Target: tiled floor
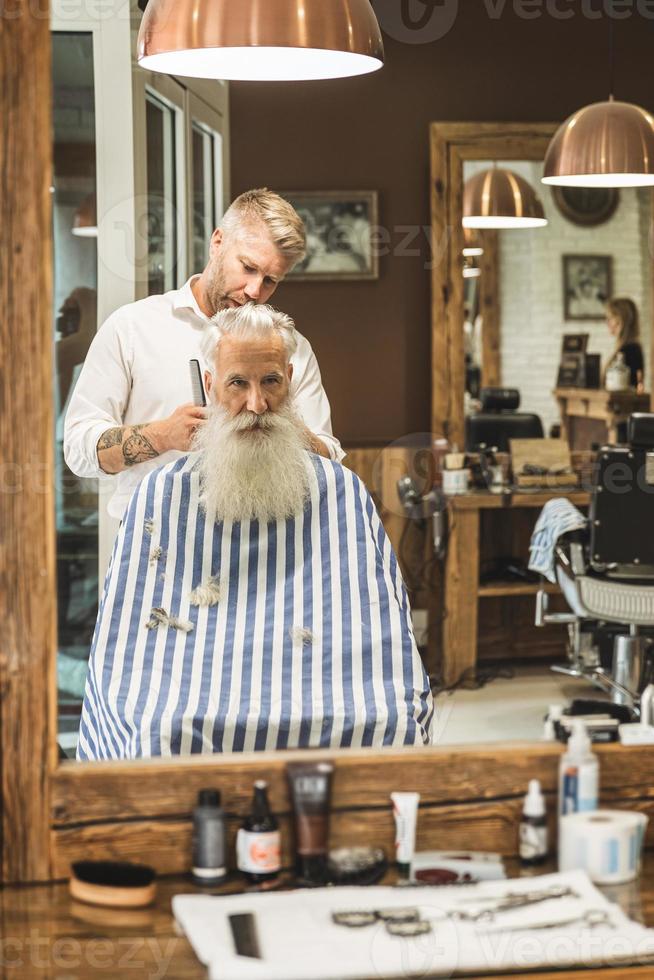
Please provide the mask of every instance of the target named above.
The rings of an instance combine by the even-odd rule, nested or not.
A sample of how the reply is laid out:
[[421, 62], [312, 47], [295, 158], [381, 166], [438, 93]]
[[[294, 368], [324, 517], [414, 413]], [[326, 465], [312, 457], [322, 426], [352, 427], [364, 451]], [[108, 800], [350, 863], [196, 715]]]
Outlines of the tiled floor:
[[545, 665], [515, 667], [515, 676], [511, 679], [495, 679], [479, 690], [458, 690], [451, 694], [442, 694], [437, 697], [433, 739], [435, 744], [481, 743], [518, 740], [540, 740], [543, 733], [543, 718], [551, 704], [564, 704], [574, 697], [604, 698], [602, 693], [585, 681], [554, 673]]

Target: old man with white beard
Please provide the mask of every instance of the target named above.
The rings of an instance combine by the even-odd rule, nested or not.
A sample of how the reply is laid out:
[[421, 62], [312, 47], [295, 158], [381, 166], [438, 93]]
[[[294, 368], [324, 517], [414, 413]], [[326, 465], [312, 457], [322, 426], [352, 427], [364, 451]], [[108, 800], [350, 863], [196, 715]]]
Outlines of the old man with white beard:
[[360, 480], [347, 469], [310, 451], [307, 432], [288, 397], [296, 332], [291, 320], [271, 307], [250, 305], [217, 314], [204, 339], [210, 407], [206, 424], [197, 432], [193, 453], [149, 473], [134, 493], [115, 546], [94, 635], [78, 743], [80, 760], [308, 747], [345, 747], [421, 744], [429, 741], [433, 707], [428, 681], [413, 638], [408, 601], [397, 563], [371, 498]]

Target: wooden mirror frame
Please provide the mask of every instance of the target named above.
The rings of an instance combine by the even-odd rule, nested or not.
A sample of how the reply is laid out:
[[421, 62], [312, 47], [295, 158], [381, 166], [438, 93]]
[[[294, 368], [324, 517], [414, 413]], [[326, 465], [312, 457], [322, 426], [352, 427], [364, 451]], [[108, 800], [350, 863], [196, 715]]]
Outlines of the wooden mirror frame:
[[[432, 433], [443, 435], [461, 447], [465, 441], [463, 406], [464, 401], [465, 375], [462, 325], [464, 308], [463, 278], [460, 274], [463, 244], [463, 166], [465, 161], [489, 160], [494, 161], [510, 160], [543, 161], [550, 141], [559, 123], [461, 123], [435, 122], [430, 125], [430, 137], [432, 268]], [[499, 348], [500, 342], [500, 325], [496, 316], [491, 320], [489, 334], [483, 338], [484, 357], [489, 369], [489, 380], [498, 383], [500, 376]], [[649, 356], [652, 403], [654, 407], [654, 324], [652, 324]], [[652, 271], [652, 294], [654, 300], [654, 265]], [[488, 308], [488, 295], [481, 299]], [[652, 192], [652, 212], [654, 216], [654, 192]]]
[[[229, 818], [230, 847], [238, 824], [249, 807], [253, 779], [265, 777], [284, 832], [284, 864], [291, 864], [289, 800], [284, 771], [290, 759], [330, 758], [336, 762], [331, 833], [332, 844], [374, 841], [393, 853], [393, 824], [388, 796], [390, 790], [417, 790], [422, 794], [417, 844], [422, 847], [469, 847], [473, 843], [508, 854], [516, 853], [518, 814], [528, 778], [539, 776], [548, 795], [554, 795], [560, 746], [548, 745], [286, 753], [234, 756], [217, 761], [212, 757], [92, 764], [59, 763], [56, 746], [56, 623], [53, 418], [52, 384], [51, 119], [50, 32], [44, 8], [33, 17], [27, 0], [17, 0], [11, 25], [0, 29], [0, 172], [4, 181], [0, 202], [0, 352], [3, 374], [0, 389], [0, 619], [0, 731], [1, 883], [43, 881], [67, 877], [71, 860], [103, 856], [146, 860], [162, 873], [185, 872], [190, 864], [190, 813], [199, 788], [212, 785], [222, 790]], [[654, 761], [650, 748], [626, 750], [611, 746], [601, 750], [604, 800], [615, 805], [654, 809]]]
[[[432, 433], [444, 436], [461, 447], [465, 441], [463, 406], [464, 402], [465, 374], [462, 325], [464, 309], [463, 279], [461, 274], [463, 241], [463, 166], [465, 161], [488, 160], [515, 160], [542, 161], [558, 123], [457, 123], [435, 122], [430, 125], [432, 272]], [[494, 331], [482, 341], [491, 354], [491, 376], [496, 377], [498, 373], [499, 323], [493, 322]]]

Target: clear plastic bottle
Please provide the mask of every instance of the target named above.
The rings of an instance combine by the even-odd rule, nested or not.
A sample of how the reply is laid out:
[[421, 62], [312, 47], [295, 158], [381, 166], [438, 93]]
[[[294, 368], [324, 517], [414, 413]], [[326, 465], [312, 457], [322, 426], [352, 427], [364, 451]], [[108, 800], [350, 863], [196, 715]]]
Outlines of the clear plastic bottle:
[[559, 770], [559, 816], [577, 812], [597, 810], [599, 779], [599, 762], [597, 756], [591, 751], [591, 742], [584, 722], [580, 719], [573, 722], [572, 732], [567, 744], [567, 750], [561, 758]]

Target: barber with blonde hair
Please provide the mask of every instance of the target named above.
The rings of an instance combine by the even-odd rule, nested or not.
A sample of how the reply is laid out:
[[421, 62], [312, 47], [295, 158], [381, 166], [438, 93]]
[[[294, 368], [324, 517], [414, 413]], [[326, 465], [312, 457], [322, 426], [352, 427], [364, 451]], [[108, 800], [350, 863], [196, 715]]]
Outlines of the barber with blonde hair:
[[[234, 201], [211, 237], [209, 261], [202, 274], [191, 277], [183, 287], [118, 308], [103, 324], [92, 343], [70, 403], [65, 422], [64, 452], [67, 465], [79, 477], [98, 477], [102, 474], [117, 474], [117, 486], [108, 506], [109, 514], [120, 519], [135, 487], [147, 472], [188, 452], [196, 430], [205, 423], [206, 411], [190, 403], [189, 359], [198, 358], [203, 368], [202, 341], [207, 325], [218, 312], [250, 303], [267, 304], [279, 284], [306, 252], [306, 238], [303, 223], [289, 202], [265, 188], [244, 193]], [[308, 341], [297, 333], [298, 344], [292, 360], [293, 368], [292, 395], [314, 453], [339, 461], [344, 455], [332, 432], [330, 407], [322, 383], [317, 361]]]

